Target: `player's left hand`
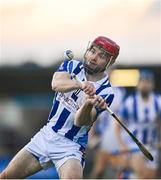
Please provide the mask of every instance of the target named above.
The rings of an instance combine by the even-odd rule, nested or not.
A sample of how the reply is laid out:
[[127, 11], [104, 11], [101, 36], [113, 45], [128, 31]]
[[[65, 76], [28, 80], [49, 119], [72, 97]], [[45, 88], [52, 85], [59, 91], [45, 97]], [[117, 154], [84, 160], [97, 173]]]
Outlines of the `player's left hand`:
[[101, 109], [106, 109], [107, 105], [104, 99], [100, 96], [95, 95], [97, 99], [95, 106]]

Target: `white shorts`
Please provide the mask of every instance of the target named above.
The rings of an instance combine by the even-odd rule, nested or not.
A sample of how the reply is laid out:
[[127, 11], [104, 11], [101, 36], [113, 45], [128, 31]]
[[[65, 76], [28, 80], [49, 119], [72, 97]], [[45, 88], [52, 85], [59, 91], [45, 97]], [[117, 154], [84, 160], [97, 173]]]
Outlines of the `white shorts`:
[[[57, 170], [68, 160], [71, 159], [78, 159], [84, 168], [84, 162], [85, 164], [84, 157], [84, 150], [82, 150], [80, 145], [68, 139], [67, 138], [56, 133], [51, 129], [44, 126], [44, 128], [39, 131], [31, 140], [25, 147], [25, 149], [35, 156], [38, 160], [43, 168], [46, 169], [50, 167], [54, 164]], [[45, 127], [47, 130], [47, 132], [44, 131]]]
[[100, 146], [102, 150], [112, 155], [113, 154], [115, 154], [115, 152], [119, 152], [119, 146], [115, 131], [114, 132], [114, 128], [108, 128], [103, 134], [101, 138]]

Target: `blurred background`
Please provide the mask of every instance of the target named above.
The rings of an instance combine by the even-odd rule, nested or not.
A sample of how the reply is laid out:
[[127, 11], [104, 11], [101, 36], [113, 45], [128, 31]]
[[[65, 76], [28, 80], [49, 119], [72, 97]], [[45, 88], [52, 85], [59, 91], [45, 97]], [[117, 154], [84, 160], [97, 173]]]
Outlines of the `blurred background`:
[[[62, 55], [65, 50], [69, 49], [73, 51], [76, 59], [82, 59], [89, 41], [91, 41], [96, 37], [101, 35], [109, 37], [118, 43], [121, 48], [116, 64], [117, 69], [111, 77], [111, 83], [115, 86], [122, 86], [126, 88], [127, 95], [135, 90], [137, 82], [138, 74], [140, 69], [149, 69], [153, 71], [155, 78], [155, 91], [161, 94], [161, 0], [155, 0], [77, 0], [58, 0], [0, 0], [0, 173], [16, 152], [22, 148], [39, 129], [46, 123], [51, 106], [54, 94], [51, 89], [51, 80], [53, 74], [60, 64], [62, 60]], [[56, 172], [52, 169], [39, 173], [31, 178], [50, 178], [57, 177]]]

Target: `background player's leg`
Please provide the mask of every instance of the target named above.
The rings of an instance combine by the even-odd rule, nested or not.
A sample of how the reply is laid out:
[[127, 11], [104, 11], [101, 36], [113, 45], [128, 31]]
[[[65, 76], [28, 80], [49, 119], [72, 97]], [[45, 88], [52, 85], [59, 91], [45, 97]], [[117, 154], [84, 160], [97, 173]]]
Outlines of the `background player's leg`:
[[96, 158], [94, 164], [94, 165], [90, 178], [96, 179], [98, 178], [102, 178], [103, 176], [104, 171], [108, 161], [108, 157], [109, 157], [107, 153], [99, 150], [98, 149]]
[[155, 179], [156, 177], [156, 170], [148, 167], [146, 165], [145, 158], [140, 154], [135, 154], [137, 155], [132, 155], [131, 162], [130, 161], [131, 165], [132, 171], [133, 169], [136, 174], [137, 174], [138, 178], [145, 179], [149, 178], [150, 179]]
[[129, 164], [129, 158], [128, 156], [127, 158], [128, 154], [122, 154], [118, 155], [114, 156], [114, 155], [110, 157], [110, 164], [115, 168], [124, 169], [128, 169], [130, 167]]
[[30, 153], [25, 149], [23, 148], [22, 150], [18, 152], [18, 153], [11, 161], [7, 167], [0, 175], [0, 179], [5, 179], [24, 178], [29, 176], [41, 170], [42, 168], [40, 164], [36, 158]]
[[60, 179], [82, 179], [83, 177], [83, 168], [79, 160], [75, 159], [70, 159], [66, 161], [59, 169], [59, 171], [58, 169]]

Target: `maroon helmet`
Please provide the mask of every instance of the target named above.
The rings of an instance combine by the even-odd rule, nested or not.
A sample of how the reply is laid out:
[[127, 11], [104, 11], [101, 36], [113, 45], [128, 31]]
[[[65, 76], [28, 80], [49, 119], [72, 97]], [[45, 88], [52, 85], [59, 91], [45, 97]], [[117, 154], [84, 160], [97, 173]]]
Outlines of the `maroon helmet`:
[[92, 45], [94, 45], [98, 46], [108, 53], [112, 55], [113, 56], [113, 60], [115, 60], [119, 54], [120, 47], [113, 41], [112, 40], [108, 38], [103, 36], [100, 36], [96, 38], [92, 43]]
[[[84, 66], [87, 72], [91, 74], [101, 72], [106, 70], [104, 69], [106, 69], [115, 62], [116, 59], [119, 54], [120, 47], [113, 41], [112, 40], [108, 38], [103, 36], [100, 36], [98, 37], [92, 42], [90, 46], [85, 53], [84, 58]], [[103, 51], [111, 56], [109, 60], [107, 62], [106, 66], [104, 68], [100, 69], [96, 67], [95, 69], [91, 69], [88, 63], [87, 61], [86, 63], [86, 55], [90, 50], [93, 46], [97, 46], [99, 49], [103, 50]]]

